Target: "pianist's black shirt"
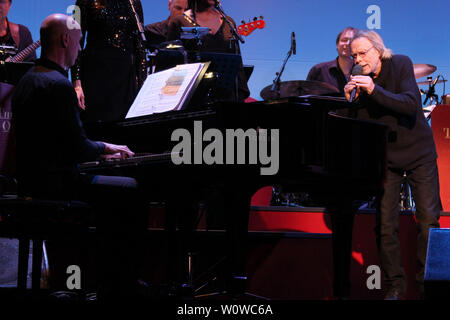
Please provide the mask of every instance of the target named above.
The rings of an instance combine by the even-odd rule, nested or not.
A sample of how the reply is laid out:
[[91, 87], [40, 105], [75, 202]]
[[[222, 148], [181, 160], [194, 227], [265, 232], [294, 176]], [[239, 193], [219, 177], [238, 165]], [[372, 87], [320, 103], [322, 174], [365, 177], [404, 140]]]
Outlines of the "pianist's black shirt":
[[437, 155], [432, 131], [424, 116], [420, 94], [414, 75], [413, 66], [409, 57], [402, 55], [395, 55], [390, 59], [382, 60], [382, 68], [378, 77], [374, 79], [375, 87], [372, 95], [362, 94], [357, 101], [358, 107], [357, 118], [362, 119], [376, 120], [389, 126], [389, 134], [387, 152], [388, 167], [409, 170], [425, 163], [436, 159]]
[[37, 196], [68, 197], [79, 178], [77, 163], [95, 160], [104, 150], [105, 145], [101, 142], [95, 142], [88, 139], [84, 131], [79, 117], [77, 96], [65, 70], [52, 61], [41, 59], [35, 65], [21, 80], [18, 84], [12, 101], [13, 121], [17, 144], [17, 176], [20, 194]]

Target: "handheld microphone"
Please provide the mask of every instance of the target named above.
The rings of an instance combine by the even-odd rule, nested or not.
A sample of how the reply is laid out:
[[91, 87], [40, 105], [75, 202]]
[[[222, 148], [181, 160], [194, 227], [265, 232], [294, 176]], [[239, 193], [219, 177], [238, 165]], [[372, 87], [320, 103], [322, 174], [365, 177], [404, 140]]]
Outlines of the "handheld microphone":
[[[356, 75], [361, 75], [363, 74], [363, 70], [361, 66], [359, 64], [355, 64], [352, 69], [351, 75], [355, 76]], [[355, 85], [355, 87], [352, 91], [350, 97], [350, 102], [353, 102], [354, 99], [357, 91], [357, 87]]]
[[291, 45], [293, 54], [296, 55], [296, 45], [295, 32], [292, 32], [291, 39]]

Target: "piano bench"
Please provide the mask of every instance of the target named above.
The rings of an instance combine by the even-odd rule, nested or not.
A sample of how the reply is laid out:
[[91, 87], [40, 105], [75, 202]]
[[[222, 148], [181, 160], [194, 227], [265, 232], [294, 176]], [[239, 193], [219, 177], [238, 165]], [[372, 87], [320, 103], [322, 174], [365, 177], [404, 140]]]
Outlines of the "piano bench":
[[[81, 239], [80, 243], [82, 252], [81, 263], [81, 269], [87, 261], [87, 236], [89, 231], [91, 212], [91, 207], [84, 202], [74, 201], [46, 200], [42, 199], [22, 198], [14, 195], [0, 196], [0, 237], [9, 238], [19, 238], [18, 268], [17, 289], [25, 291], [27, 287], [28, 261], [29, 255], [30, 240], [33, 240], [32, 277], [32, 293], [40, 289], [43, 247], [43, 241], [50, 239], [57, 239], [77, 237]], [[81, 289], [83, 291], [83, 282]]]

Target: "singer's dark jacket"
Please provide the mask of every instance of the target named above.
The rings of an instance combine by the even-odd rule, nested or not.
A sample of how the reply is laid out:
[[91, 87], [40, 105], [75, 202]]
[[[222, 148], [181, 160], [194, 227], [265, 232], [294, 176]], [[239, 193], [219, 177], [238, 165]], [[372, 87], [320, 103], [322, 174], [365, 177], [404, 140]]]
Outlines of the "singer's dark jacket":
[[311, 68], [308, 74], [307, 79], [309, 81], [319, 81], [327, 83], [337, 88], [342, 95], [344, 94], [344, 88], [348, 81], [348, 80], [340, 68], [338, 62], [338, 58], [334, 59], [334, 60], [317, 64]]
[[39, 59], [31, 70], [26, 73], [17, 86], [12, 100], [13, 120], [13, 130], [15, 130], [17, 145], [17, 175], [19, 190], [22, 195], [62, 197], [70, 193], [79, 178], [77, 163], [95, 160], [103, 152], [105, 147], [102, 142], [95, 142], [88, 139], [84, 131], [79, 117], [77, 96], [65, 70], [55, 63], [49, 60]]
[[387, 154], [388, 167], [409, 170], [428, 162], [435, 160], [437, 156], [432, 130], [424, 117], [420, 93], [414, 76], [413, 65], [409, 57], [402, 55], [395, 55], [390, 59], [382, 59], [382, 66], [379, 76], [374, 79], [375, 89], [369, 97], [364, 91], [355, 103], [357, 107], [356, 115], [357, 119], [366, 119], [375, 120], [388, 125], [390, 129]]

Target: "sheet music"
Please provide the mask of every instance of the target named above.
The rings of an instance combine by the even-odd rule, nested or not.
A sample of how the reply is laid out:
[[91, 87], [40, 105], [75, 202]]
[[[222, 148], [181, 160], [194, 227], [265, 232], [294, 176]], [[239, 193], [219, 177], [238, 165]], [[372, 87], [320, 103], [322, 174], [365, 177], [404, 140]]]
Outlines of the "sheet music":
[[182, 107], [206, 63], [195, 63], [179, 65], [173, 68], [149, 75], [143, 85], [127, 114], [126, 119], [174, 110], [178, 110]]

